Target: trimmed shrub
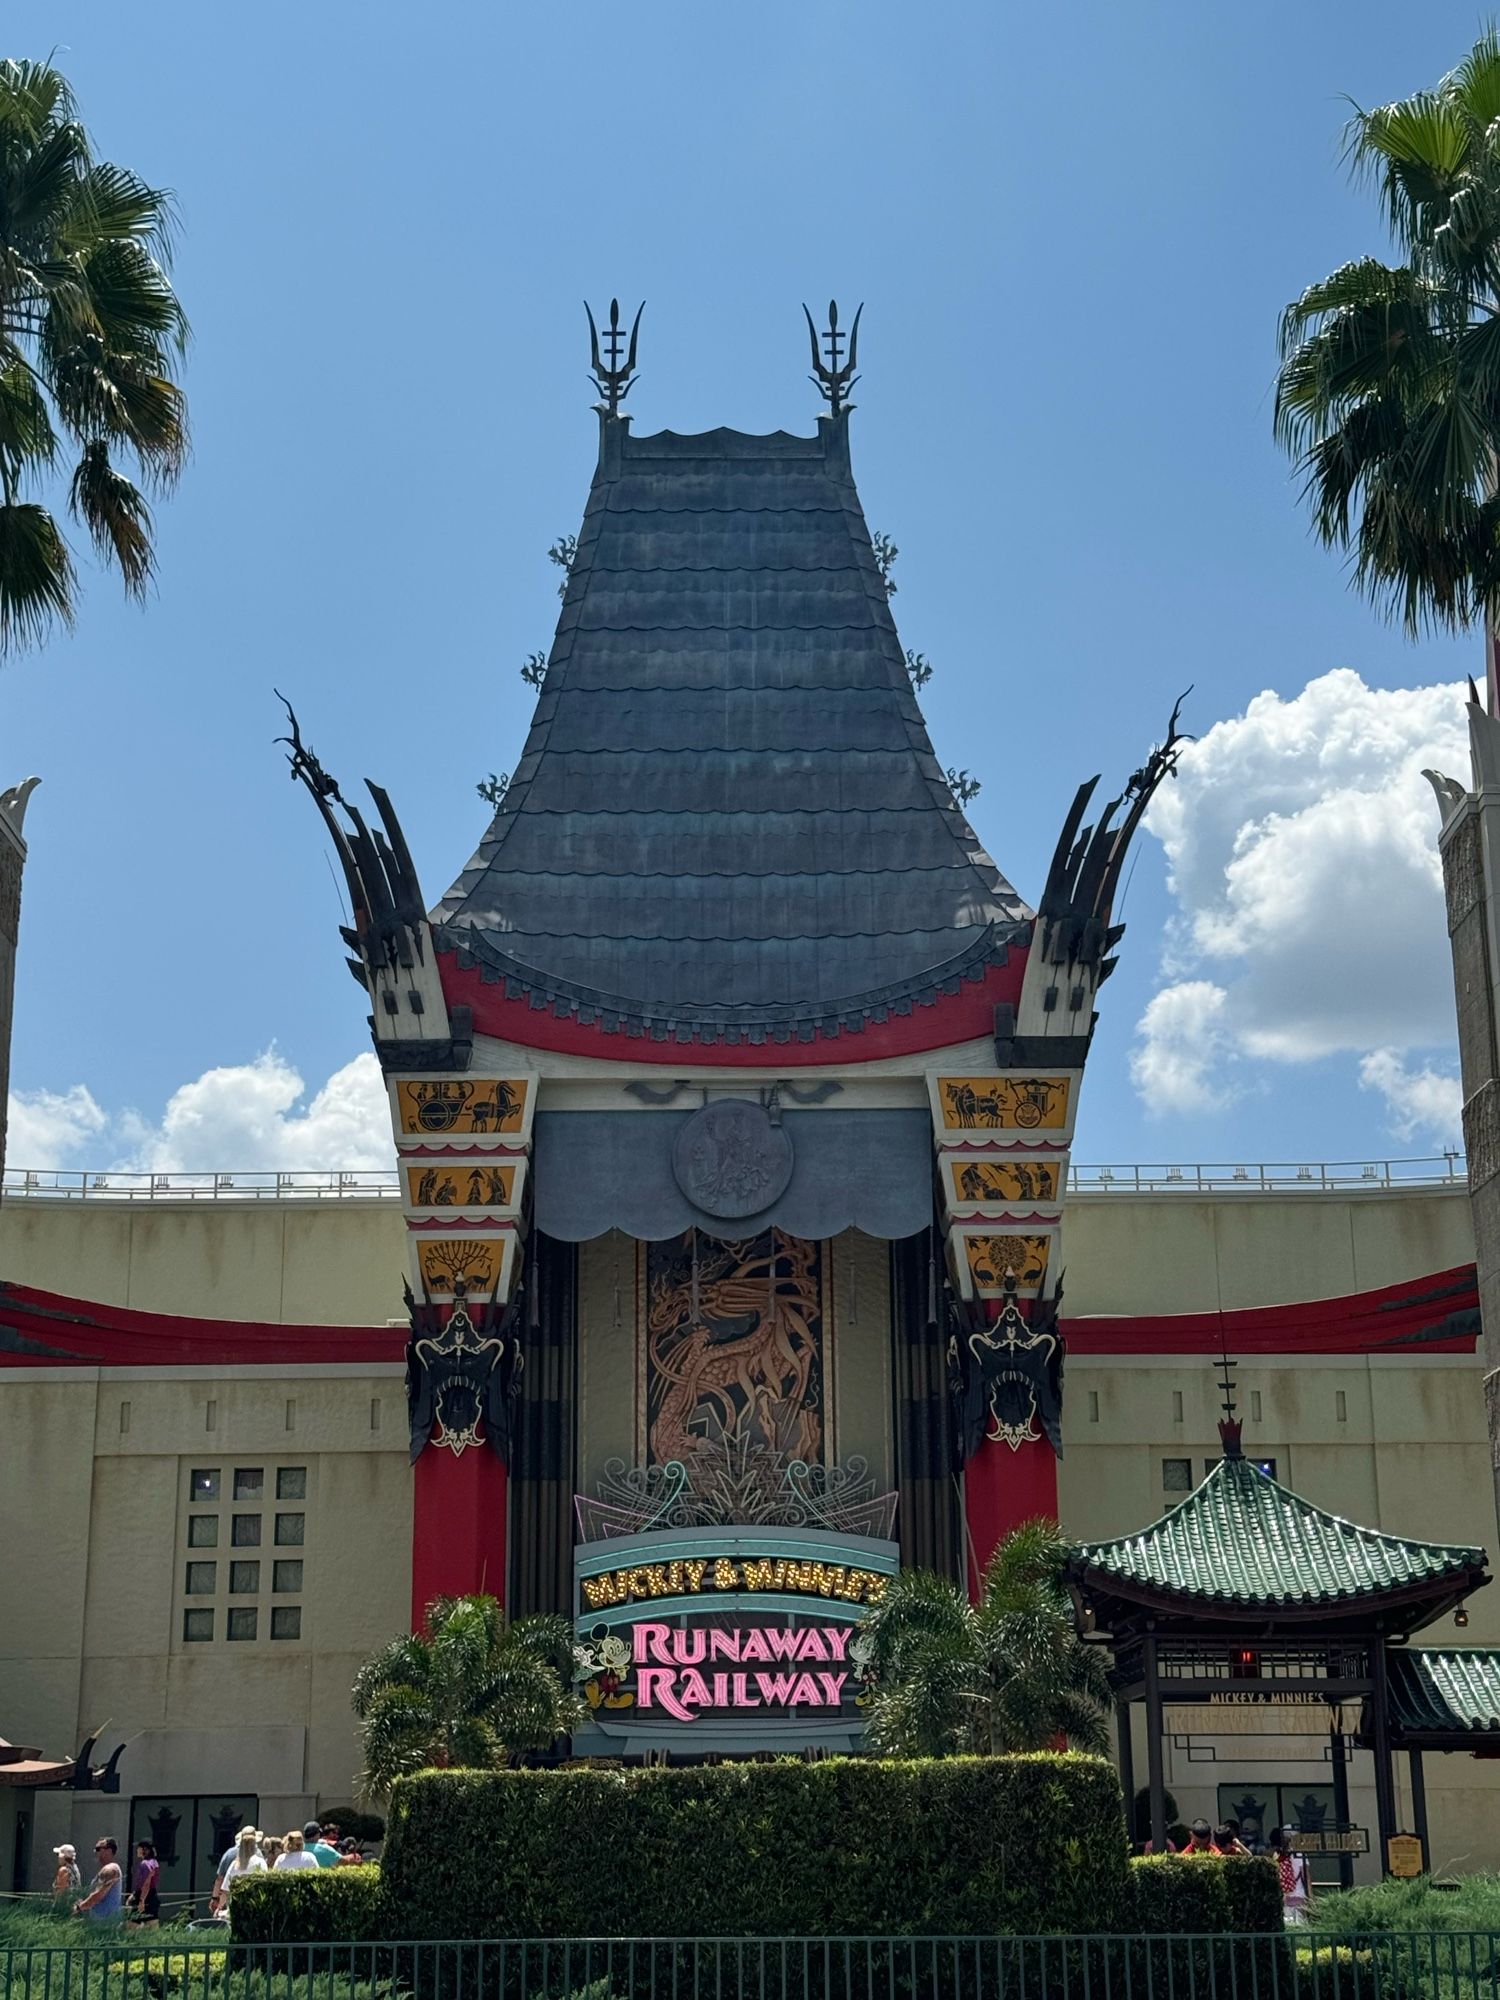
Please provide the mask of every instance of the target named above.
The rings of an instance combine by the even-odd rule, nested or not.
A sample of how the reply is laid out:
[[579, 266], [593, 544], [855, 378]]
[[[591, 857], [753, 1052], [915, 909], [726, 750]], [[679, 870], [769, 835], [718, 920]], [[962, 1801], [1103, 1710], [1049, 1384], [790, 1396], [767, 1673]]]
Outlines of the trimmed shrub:
[[1420, 1987], [1405, 1982], [1389, 1963], [1378, 1960], [1375, 1951], [1323, 1944], [1311, 1950], [1302, 1950], [1300, 1940], [1296, 1955], [1298, 2000], [1420, 2000]]
[[641, 1770], [433, 1771], [399, 1782], [393, 1795], [381, 1878], [403, 1937], [978, 1935], [1109, 1931], [1128, 1926], [1131, 1904], [1122, 1800], [1115, 1772], [1104, 1759], [1041, 1752], [1027, 1756], [916, 1761], [837, 1760]]
[[1282, 1932], [1285, 1920], [1279, 1873], [1276, 1862], [1268, 1856], [1226, 1857], [1218, 1865], [1222, 1868], [1229, 1912], [1229, 1929], [1236, 1933]]
[[322, 1823], [335, 1825], [339, 1828], [341, 1836], [351, 1837], [363, 1845], [374, 1845], [383, 1842], [386, 1824], [384, 1818], [349, 1805], [321, 1810], [319, 1816]]
[[[1213, 1856], [1163, 1855], [1135, 1857], [1129, 1865], [1135, 1891], [1134, 1929], [1151, 1934], [1221, 1934], [1230, 1930], [1230, 1901], [1225, 1878], [1230, 1863]], [[1282, 1921], [1278, 1898], [1277, 1929]]]
[[231, 1934], [235, 1942], [364, 1942], [393, 1936], [379, 1866], [367, 1864], [357, 1867], [272, 1872], [250, 1876], [236, 1886], [230, 1903]]

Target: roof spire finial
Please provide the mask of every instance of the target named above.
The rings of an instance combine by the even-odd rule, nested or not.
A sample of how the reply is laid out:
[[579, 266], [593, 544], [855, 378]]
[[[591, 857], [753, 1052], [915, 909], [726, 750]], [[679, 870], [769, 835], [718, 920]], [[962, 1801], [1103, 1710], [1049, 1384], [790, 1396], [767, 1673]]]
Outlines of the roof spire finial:
[[1227, 1353], [1227, 1338], [1221, 1313], [1220, 1318], [1220, 1379], [1223, 1415], [1219, 1421], [1218, 1427], [1225, 1459], [1239, 1459], [1243, 1456], [1241, 1444], [1242, 1423], [1237, 1417], [1234, 1396], [1234, 1382], [1231, 1371], [1234, 1366]]
[[[830, 406], [830, 414], [836, 417], [853, 406], [847, 402], [848, 392], [859, 378], [856, 374], [858, 330], [863, 304], [857, 310], [847, 336], [839, 331], [837, 301], [830, 301], [828, 312], [828, 327], [821, 337], [827, 358], [820, 353], [820, 337], [805, 303], [803, 307], [811, 342], [813, 373], [810, 377]], [[847, 361], [842, 357], [846, 337], [848, 348]]]
[[602, 412], [611, 417], [619, 415], [619, 406], [632, 386], [636, 368], [637, 338], [644, 302], [638, 308], [628, 336], [628, 350], [622, 367], [619, 353], [626, 344], [627, 337], [621, 328], [619, 300], [615, 297], [610, 303], [608, 327], [603, 341], [608, 352], [607, 364], [601, 357], [600, 335], [590, 307], [585, 303], [591, 334], [591, 382], [603, 399]]

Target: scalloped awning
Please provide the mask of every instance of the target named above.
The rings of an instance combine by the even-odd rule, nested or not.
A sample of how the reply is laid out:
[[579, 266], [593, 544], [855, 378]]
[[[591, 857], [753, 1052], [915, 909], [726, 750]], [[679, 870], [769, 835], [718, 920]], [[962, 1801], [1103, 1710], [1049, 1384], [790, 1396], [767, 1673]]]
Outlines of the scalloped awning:
[[930, 1223], [932, 1211], [932, 1131], [927, 1111], [903, 1109], [786, 1111], [781, 1121], [794, 1150], [791, 1176], [780, 1197], [761, 1213], [729, 1222], [692, 1205], [673, 1173], [672, 1151], [677, 1136], [697, 1106], [681, 1111], [537, 1112], [533, 1156], [536, 1225], [562, 1241], [585, 1241], [615, 1228], [642, 1241], [672, 1238], [693, 1227], [719, 1239], [742, 1240], [772, 1226], [798, 1238], [825, 1239], [852, 1227], [878, 1238], [897, 1239], [915, 1234]]

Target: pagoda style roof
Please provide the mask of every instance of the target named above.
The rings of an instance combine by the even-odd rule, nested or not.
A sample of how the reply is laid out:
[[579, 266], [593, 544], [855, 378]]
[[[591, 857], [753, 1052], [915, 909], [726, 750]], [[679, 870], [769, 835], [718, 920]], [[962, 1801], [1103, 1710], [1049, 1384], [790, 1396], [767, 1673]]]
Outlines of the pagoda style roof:
[[985, 853], [945, 780], [915, 700], [848, 459], [847, 412], [821, 419], [815, 437], [728, 431], [631, 437], [626, 419], [601, 413], [601, 451], [532, 728], [501, 805], [477, 852], [432, 915], [438, 946], [516, 997], [595, 1026], [733, 1040], [842, 1031], [960, 990], [1028, 939], [1031, 913]]
[[1387, 1654], [1392, 1724], [1398, 1740], [1500, 1736], [1500, 1650], [1473, 1648], [1393, 1648]]
[[1407, 1539], [1358, 1526], [1301, 1498], [1239, 1454], [1236, 1444], [1187, 1498], [1150, 1526], [1134, 1534], [1077, 1548], [1073, 1573], [1084, 1594], [1129, 1605], [1234, 1619], [1266, 1615], [1339, 1617], [1360, 1610], [1373, 1613], [1383, 1606], [1418, 1607], [1415, 1622], [1423, 1623], [1484, 1581], [1486, 1556], [1480, 1548]]

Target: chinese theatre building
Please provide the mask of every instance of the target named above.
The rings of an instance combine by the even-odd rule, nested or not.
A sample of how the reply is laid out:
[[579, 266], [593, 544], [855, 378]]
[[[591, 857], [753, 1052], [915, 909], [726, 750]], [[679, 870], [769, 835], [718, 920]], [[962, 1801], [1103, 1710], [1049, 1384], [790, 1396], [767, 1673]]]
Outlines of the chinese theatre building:
[[[0, 1733], [70, 1755], [106, 1722], [126, 1738], [117, 1795], [38, 1791], [25, 1826], [0, 1786], [0, 1866], [36, 1879], [49, 1835], [175, 1827], [167, 1886], [195, 1889], [228, 1816], [279, 1826], [347, 1800], [357, 1757], [347, 1692], [357, 1662], [442, 1595], [479, 1590], [574, 1617], [590, 1722], [573, 1753], [642, 1756], [859, 1748], [865, 1681], [860, 1626], [900, 1566], [933, 1567], [970, 1586], [1008, 1527], [1043, 1512], [1097, 1542], [1151, 1523], [1218, 1462], [1211, 1357], [1233, 1342], [1256, 1463], [1338, 1512], [1428, 1540], [1492, 1544], [1471, 1231], [1461, 1183], [1222, 1187], [1068, 1176], [1098, 997], [1120, 940], [1116, 897], [1133, 835], [1176, 754], [1175, 724], [1103, 793], [1056, 773], [1057, 852], [1033, 908], [980, 844], [928, 738], [850, 465], [857, 320], [813, 339], [823, 410], [812, 435], [636, 434], [622, 408], [637, 354], [614, 309], [594, 348], [600, 450], [527, 740], [480, 848], [433, 902], [385, 791], [344, 792], [291, 719], [289, 749], [347, 879], [354, 919], [344, 934], [388, 1088], [400, 1193], [213, 1184], [65, 1201], [17, 1176], [0, 1221], [7, 1598], [35, 1608], [0, 1641]], [[1241, 1742], [1201, 1759], [1187, 1739], [1162, 1753], [1180, 1807], [1221, 1814], [1215, 1789], [1242, 1778]], [[1328, 1776], [1291, 1764], [1267, 1782], [1319, 1786]]]
[[348, 935], [389, 1087], [410, 1247], [414, 1621], [437, 1594], [502, 1589], [513, 1611], [575, 1607], [595, 1717], [589, 1745], [638, 1752], [856, 1744], [860, 1622], [900, 1561], [975, 1577], [1008, 1525], [1056, 1508], [1062, 1349], [1057, 1327], [1063, 1187], [1099, 988], [1119, 937], [1111, 909], [1132, 834], [1175, 754], [1173, 733], [1101, 811], [1084, 785], [1064, 819], [1039, 915], [981, 847], [928, 741], [851, 470], [849, 403], [859, 323], [843, 334], [833, 307], [813, 365], [827, 407], [813, 435], [635, 435], [621, 408], [636, 355], [613, 317], [598, 353], [600, 452], [527, 742], [484, 841], [430, 914], [386, 793], [366, 818], [292, 729], [292, 757], [340, 854], [356, 915]]

